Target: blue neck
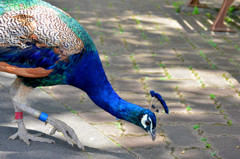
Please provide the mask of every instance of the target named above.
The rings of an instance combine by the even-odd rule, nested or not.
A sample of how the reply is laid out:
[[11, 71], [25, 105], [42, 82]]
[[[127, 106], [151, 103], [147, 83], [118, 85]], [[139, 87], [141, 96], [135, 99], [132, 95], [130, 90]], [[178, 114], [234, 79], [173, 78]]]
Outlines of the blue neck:
[[126, 120], [137, 125], [139, 125], [139, 120], [138, 118], [143, 111], [144, 113], [144, 109], [143, 108], [128, 102], [122, 99], [118, 96], [114, 90], [108, 90], [100, 88], [97, 89], [102, 90], [97, 94], [93, 95], [89, 95], [89, 96], [96, 105], [97, 105], [117, 118]]
[[120, 98], [114, 90], [108, 80], [103, 69], [100, 59], [98, 55], [97, 51], [93, 52], [84, 54], [78, 62], [72, 69], [70, 73], [69, 83], [72, 85], [81, 89], [87, 93], [94, 103], [117, 118], [126, 120], [139, 126], [139, 118], [138, 120], [139, 115], [145, 111], [146, 109], [130, 103]]

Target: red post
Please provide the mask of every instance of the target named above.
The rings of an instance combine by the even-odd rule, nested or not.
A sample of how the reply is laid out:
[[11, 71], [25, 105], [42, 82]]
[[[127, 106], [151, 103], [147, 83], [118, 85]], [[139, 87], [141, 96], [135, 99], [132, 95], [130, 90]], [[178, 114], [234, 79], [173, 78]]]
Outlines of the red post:
[[224, 0], [224, 1], [221, 8], [215, 21], [211, 28], [212, 31], [227, 32], [236, 32], [230, 28], [229, 28], [225, 25], [224, 24], [224, 20], [227, 13], [228, 9], [234, 1], [235, 0]]

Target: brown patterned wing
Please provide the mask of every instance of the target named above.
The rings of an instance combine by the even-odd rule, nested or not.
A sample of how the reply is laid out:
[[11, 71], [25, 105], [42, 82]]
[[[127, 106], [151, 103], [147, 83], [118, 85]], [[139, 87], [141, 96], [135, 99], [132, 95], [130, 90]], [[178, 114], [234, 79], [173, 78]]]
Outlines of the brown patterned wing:
[[6, 12], [6, 13], [0, 16], [0, 47], [12, 46], [16, 46], [22, 48], [27, 48], [29, 43], [33, 43], [37, 46], [41, 48], [45, 47], [58, 48], [54, 50], [57, 54], [61, 54], [63, 56], [67, 56], [81, 52], [84, 47], [82, 40], [57, 16], [58, 13], [51, 8], [46, 7], [42, 6], [36, 6], [22, 10]]

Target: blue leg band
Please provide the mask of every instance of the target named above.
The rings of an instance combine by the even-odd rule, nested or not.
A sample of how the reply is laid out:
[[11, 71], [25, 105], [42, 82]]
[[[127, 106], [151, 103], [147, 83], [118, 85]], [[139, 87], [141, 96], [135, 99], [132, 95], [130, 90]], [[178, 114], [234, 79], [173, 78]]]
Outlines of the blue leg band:
[[48, 114], [47, 114], [43, 112], [42, 111], [38, 119], [44, 122], [46, 122], [48, 118]]

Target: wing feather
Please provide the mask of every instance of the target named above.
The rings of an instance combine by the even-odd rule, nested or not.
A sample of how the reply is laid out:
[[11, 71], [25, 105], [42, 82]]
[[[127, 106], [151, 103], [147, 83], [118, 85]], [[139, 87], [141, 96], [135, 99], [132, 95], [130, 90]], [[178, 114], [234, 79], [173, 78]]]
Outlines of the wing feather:
[[47, 76], [56, 65], [60, 57], [59, 55], [54, 53], [53, 48], [40, 48], [33, 44], [29, 47], [24, 49], [22, 49], [18, 47], [1, 47], [0, 50], [0, 60], [1, 62], [0, 67], [1, 67], [0, 71], [3, 71], [20, 75], [28, 77], [40, 77]]

